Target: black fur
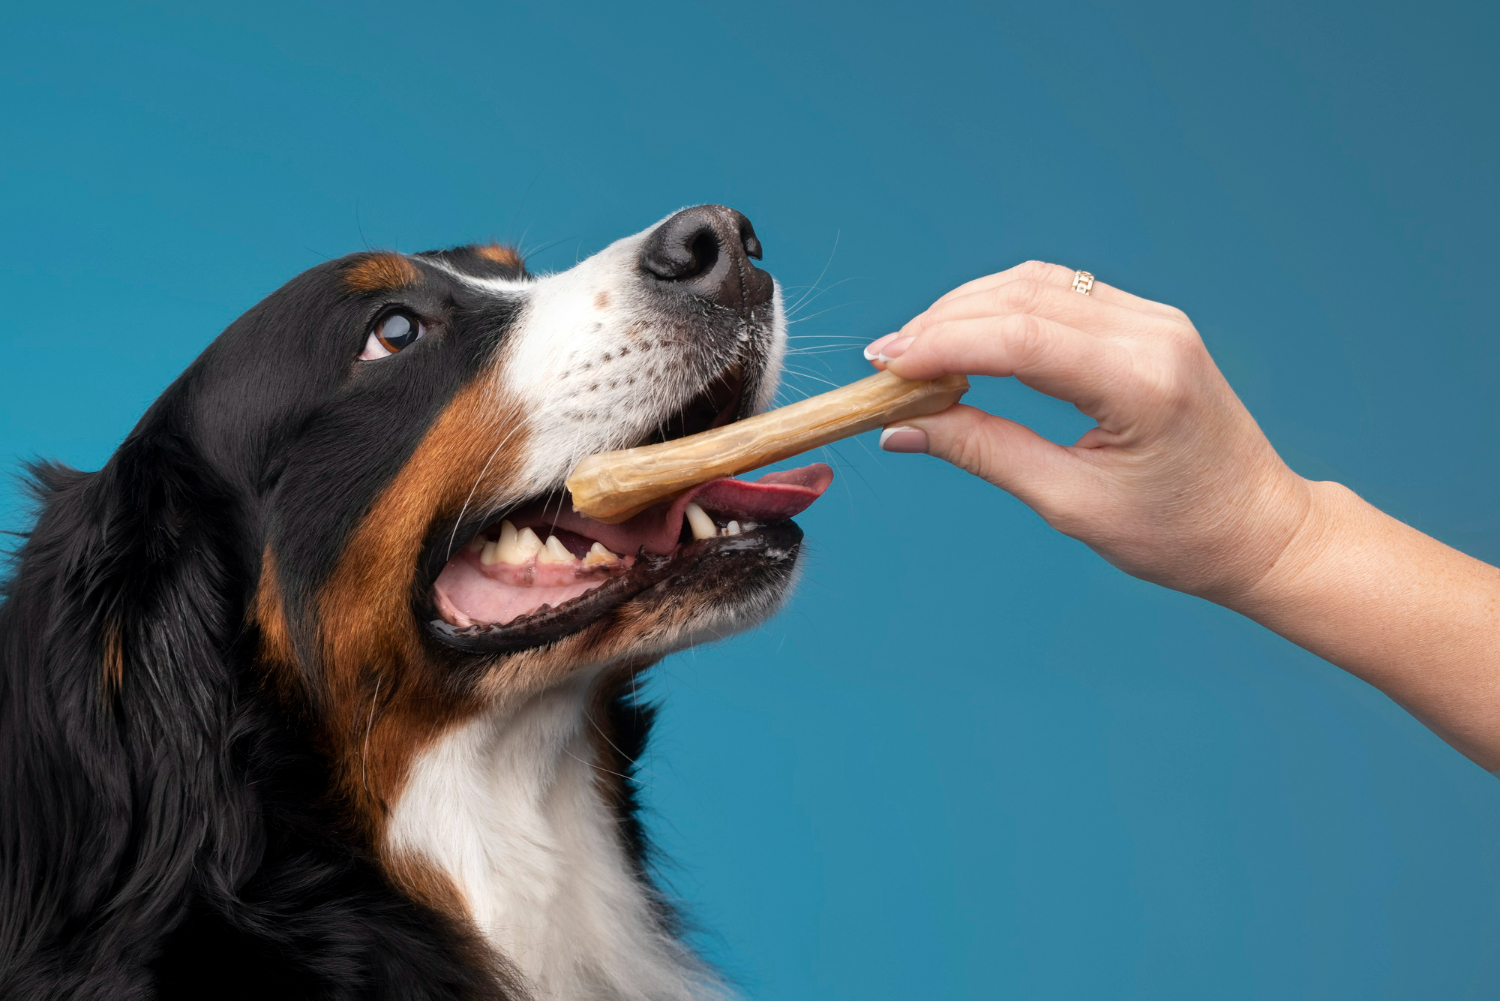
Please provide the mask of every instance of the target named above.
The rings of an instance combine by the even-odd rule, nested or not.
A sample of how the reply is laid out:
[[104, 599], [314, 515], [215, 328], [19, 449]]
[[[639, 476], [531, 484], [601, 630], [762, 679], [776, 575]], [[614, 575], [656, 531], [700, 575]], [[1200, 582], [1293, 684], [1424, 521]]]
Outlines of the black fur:
[[305, 720], [269, 695], [253, 664], [257, 638], [244, 622], [266, 541], [276, 536], [294, 594], [308, 593], [332, 564], [346, 531], [414, 447], [431, 418], [509, 325], [504, 314], [471, 315], [452, 287], [430, 281], [410, 297], [438, 334], [399, 373], [352, 365], [371, 321], [389, 297], [344, 295], [336, 283], [343, 261], [301, 275], [232, 325], [155, 404], [102, 471], [89, 474], [49, 464], [33, 468], [38, 520], [19, 548], [0, 608], [0, 996], [7, 998], [501, 998], [513, 995], [505, 975], [462, 927], [399, 893], [325, 807], [328, 779]]
[[[291, 678], [267, 674], [264, 639], [248, 613], [271, 553], [277, 594], [297, 653], [312, 648], [319, 598], [358, 526], [380, 516], [376, 503], [446, 405], [492, 361], [522, 308], [517, 298], [478, 294], [447, 269], [503, 279], [522, 276], [519, 262], [496, 248], [469, 247], [404, 259], [357, 256], [316, 266], [233, 322], [153, 405], [102, 470], [91, 474], [43, 463], [31, 470], [38, 515], [0, 595], [0, 998], [151, 999], [247, 997], [289, 999], [520, 999], [526, 990], [465, 923], [423, 905], [392, 883], [341, 799], [324, 732], [318, 655], [296, 656]], [[736, 309], [719, 302], [692, 274], [656, 275], [665, 332], [680, 336], [690, 362], [710, 379], [738, 354], [744, 385], [728, 404], [706, 388], [709, 420], [733, 403], [747, 413], [766, 367], [765, 343], [742, 344], [746, 324], [771, 315], [770, 278], [748, 300], [743, 253], [713, 272], [734, 280]], [[801, 533], [788, 523], [685, 549], [652, 587], [689, 580], [699, 600], [712, 605], [715, 592], [785, 591]], [[630, 775], [644, 745], [653, 713], [617, 692], [604, 719], [619, 822], [634, 867], [668, 931], [681, 927], [649, 877], [650, 861]], [[420, 319], [428, 333], [389, 363], [356, 362], [373, 323], [396, 307]], [[438, 664], [487, 663], [433, 642]], [[473, 679], [456, 669], [439, 677], [456, 688]], [[728, 235], [750, 248], [747, 224]], [[710, 221], [743, 217], [716, 209]]]

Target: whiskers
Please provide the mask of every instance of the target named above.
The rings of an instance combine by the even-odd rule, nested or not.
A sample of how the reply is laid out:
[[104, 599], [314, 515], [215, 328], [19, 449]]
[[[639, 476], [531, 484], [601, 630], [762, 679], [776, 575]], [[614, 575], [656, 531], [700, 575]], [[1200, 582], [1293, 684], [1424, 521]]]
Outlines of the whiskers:
[[512, 419], [511, 429], [496, 445], [476, 478], [454, 523], [444, 560], [451, 559], [456, 541], [456, 533], [474, 497], [495, 459], [502, 449], [523, 425], [519, 414], [512, 411], [507, 415]]
[[834, 242], [828, 258], [818, 276], [797, 301], [787, 308], [786, 315], [789, 321], [808, 300], [810, 296], [814, 298], [825, 290], [819, 290], [818, 287], [827, 273], [836, 253], [842, 230], [836, 230]]

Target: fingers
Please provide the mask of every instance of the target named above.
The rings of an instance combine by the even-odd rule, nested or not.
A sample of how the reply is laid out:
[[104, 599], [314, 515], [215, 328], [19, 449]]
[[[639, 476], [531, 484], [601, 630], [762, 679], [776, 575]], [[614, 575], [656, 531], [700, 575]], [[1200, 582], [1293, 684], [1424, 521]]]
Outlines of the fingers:
[[1087, 297], [1071, 290], [1076, 272], [1064, 266], [1036, 261], [1028, 261], [1009, 269], [973, 280], [957, 287], [940, 298], [934, 306], [949, 299], [984, 291], [1016, 281], [1033, 281], [1066, 290], [1079, 297], [1142, 311], [1171, 315], [1181, 315], [1179, 310], [1174, 307], [1137, 296], [1097, 280]]
[[1126, 335], [1141, 332], [1167, 321], [1158, 313], [1147, 313], [1122, 305], [1085, 296], [1066, 288], [1029, 279], [1016, 280], [960, 295], [948, 295], [905, 325], [900, 333], [910, 336], [919, 336], [932, 326], [949, 321], [1017, 313], [1036, 314], [1096, 335]]
[[[1047, 440], [1025, 426], [961, 403], [933, 416], [912, 419], [887, 429], [881, 436], [881, 445], [889, 451], [926, 451], [1013, 494], [1046, 517], [1057, 499], [1064, 499], [1076, 492], [1076, 481], [1088, 471], [1067, 449]], [[919, 447], [925, 434], [925, 447]]]
[[1024, 313], [947, 321], [936, 324], [914, 339], [899, 338], [883, 347], [885, 368], [906, 379], [930, 379], [949, 374], [1013, 376], [1039, 391], [1072, 402], [1086, 413], [1097, 418], [1103, 399], [1120, 384], [1129, 367], [1129, 357], [1119, 345], [1047, 318]]

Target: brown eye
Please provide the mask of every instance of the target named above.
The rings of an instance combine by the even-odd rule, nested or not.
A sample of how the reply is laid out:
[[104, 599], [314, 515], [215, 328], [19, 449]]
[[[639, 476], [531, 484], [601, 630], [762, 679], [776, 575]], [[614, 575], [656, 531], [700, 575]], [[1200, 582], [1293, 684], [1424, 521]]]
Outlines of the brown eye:
[[386, 314], [379, 319], [369, 335], [360, 359], [372, 360], [388, 357], [413, 344], [424, 335], [425, 329], [420, 320], [410, 313], [398, 310]]

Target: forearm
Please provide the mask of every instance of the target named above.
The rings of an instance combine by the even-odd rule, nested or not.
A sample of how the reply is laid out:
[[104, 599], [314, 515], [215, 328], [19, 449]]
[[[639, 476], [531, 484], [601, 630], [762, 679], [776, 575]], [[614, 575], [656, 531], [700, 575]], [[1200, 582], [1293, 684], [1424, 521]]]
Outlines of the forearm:
[[1313, 502], [1308, 517], [1280, 559], [1253, 589], [1224, 603], [1382, 690], [1450, 743], [1489, 770], [1500, 770], [1500, 570], [1463, 554], [1382, 513], [1337, 483], [1312, 483]]

